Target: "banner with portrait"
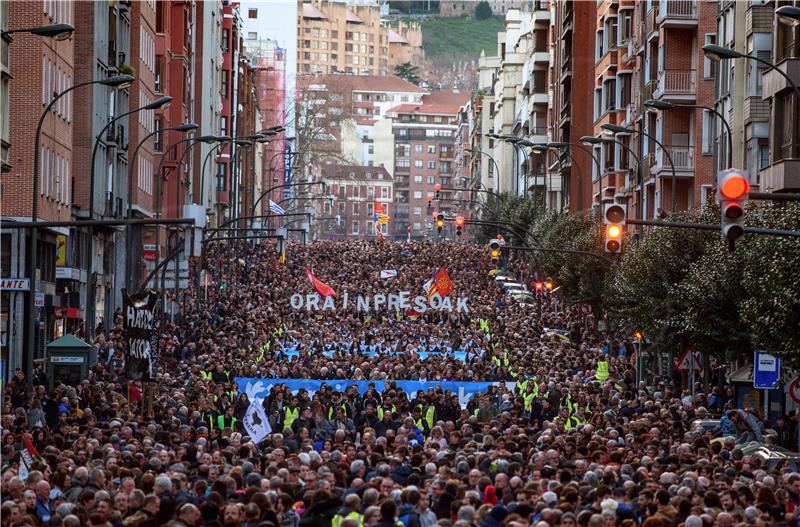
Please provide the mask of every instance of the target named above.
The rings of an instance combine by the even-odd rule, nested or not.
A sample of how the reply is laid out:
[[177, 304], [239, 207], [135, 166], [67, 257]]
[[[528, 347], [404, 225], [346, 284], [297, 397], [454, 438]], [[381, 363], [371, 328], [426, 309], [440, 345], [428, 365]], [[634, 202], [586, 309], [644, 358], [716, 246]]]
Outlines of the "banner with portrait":
[[126, 368], [128, 380], [148, 381], [154, 378], [155, 347], [156, 348], [155, 334], [157, 295], [149, 291], [142, 294], [129, 295], [126, 290], [123, 290], [123, 311], [124, 331], [126, 346]]

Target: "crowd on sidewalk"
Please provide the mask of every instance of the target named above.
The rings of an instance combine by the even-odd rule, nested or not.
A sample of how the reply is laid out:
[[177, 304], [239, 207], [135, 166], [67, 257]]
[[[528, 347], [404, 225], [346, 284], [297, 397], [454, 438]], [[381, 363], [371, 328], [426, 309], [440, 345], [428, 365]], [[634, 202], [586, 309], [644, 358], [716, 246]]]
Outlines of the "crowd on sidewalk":
[[[391, 243], [340, 240], [290, 246], [283, 263], [272, 245], [231, 244], [208, 247], [209, 287], [187, 291], [176, 323], [165, 322], [159, 341], [158, 382], [147, 386], [127, 381], [122, 316], [108, 323], [96, 340], [97, 362], [79, 386], [67, 386], [37, 370], [30, 382], [21, 371], [5, 388], [2, 416], [2, 527], [51, 525], [133, 527], [155, 526], [378, 527], [712, 527], [800, 525], [800, 474], [793, 462], [767, 460], [747, 448], [751, 440], [790, 447], [797, 444], [797, 415], [791, 414], [769, 423], [756, 408], [735, 409], [732, 389], [722, 382], [691, 396], [676, 379], [652, 373], [638, 385], [631, 341], [598, 331], [593, 315], [580, 305], [555, 311], [546, 304], [519, 304], [505, 296], [488, 275], [490, 259], [483, 248], [463, 244]], [[453, 285], [452, 295], [467, 298], [469, 310], [311, 310], [292, 308], [292, 293], [313, 293], [306, 271], [310, 270], [338, 294], [425, 293], [423, 285], [437, 268], [446, 268]], [[239, 390], [236, 378], [324, 380], [318, 390], [296, 389], [277, 381], [258, 400]], [[254, 402], [262, 407], [273, 432], [258, 444], [250, 439], [243, 418]], [[446, 385], [479, 381], [494, 383], [469, 400]], [[699, 428], [694, 421], [721, 415], [719, 426]], [[424, 381], [426, 389], [407, 393], [403, 381]], [[385, 268], [397, 271], [391, 278], [379, 278]]]

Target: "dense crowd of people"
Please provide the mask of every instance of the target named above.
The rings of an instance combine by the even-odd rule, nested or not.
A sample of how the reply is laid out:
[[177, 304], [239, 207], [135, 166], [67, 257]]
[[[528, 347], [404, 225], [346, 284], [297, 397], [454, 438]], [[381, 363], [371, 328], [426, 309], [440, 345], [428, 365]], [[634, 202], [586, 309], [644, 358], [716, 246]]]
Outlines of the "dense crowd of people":
[[[208, 284], [184, 292], [181, 315], [160, 332], [157, 383], [127, 382], [122, 315], [96, 336], [97, 362], [79, 386], [67, 386], [38, 369], [29, 381], [20, 370], [5, 388], [2, 421], [2, 527], [49, 525], [135, 527], [153, 526], [380, 527], [720, 527], [800, 524], [800, 475], [795, 460], [771, 460], [753, 452], [751, 440], [796, 450], [798, 417], [792, 413], [770, 422], [755, 408], [736, 409], [733, 390], [724, 380], [725, 364], [717, 365], [693, 397], [680, 381], [655, 368], [637, 381], [634, 343], [602, 331], [589, 309], [552, 303], [546, 294], [530, 305], [513, 301], [488, 277], [489, 259], [484, 248], [463, 244], [324, 241], [290, 247], [283, 263], [270, 243], [208, 246]], [[423, 284], [442, 266], [453, 282], [452, 295], [468, 298], [469, 311], [309, 310], [292, 308], [290, 295], [312, 293], [307, 268], [339, 294], [425, 293]], [[314, 392], [277, 383], [258, 401], [239, 391], [236, 379], [240, 378], [325, 380]], [[262, 405], [273, 432], [257, 444], [242, 423], [251, 404]], [[469, 400], [441, 386], [442, 382], [492, 381], [494, 385]], [[426, 380], [427, 390], [407, 394], [399, 383]], [[362, 391], [352, 384], [338, 390], [336, 380], [371, 381]], [[694, 421], [719, 417], [719, 425], [699, 427]], [[396, 277], [380, 279], [382, 269], [397, 270]]]

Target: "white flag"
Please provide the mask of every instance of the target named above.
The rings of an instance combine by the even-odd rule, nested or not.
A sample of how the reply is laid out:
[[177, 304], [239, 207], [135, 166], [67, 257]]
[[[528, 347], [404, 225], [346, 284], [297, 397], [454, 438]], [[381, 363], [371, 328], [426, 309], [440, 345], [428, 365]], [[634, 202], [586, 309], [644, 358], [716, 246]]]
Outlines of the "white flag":
[[384, 269], [380, 271], [380, 278], [382, 279], [386, 279], [396, 277], [398, 276], [397, 270], [393, 269]]
[[271, 426], [262, 405], [258, 401], [253, 401], [248, 408], [243, 420], [244, 427], [251, 439], [256, 444], [260, 442], [272, 432]]

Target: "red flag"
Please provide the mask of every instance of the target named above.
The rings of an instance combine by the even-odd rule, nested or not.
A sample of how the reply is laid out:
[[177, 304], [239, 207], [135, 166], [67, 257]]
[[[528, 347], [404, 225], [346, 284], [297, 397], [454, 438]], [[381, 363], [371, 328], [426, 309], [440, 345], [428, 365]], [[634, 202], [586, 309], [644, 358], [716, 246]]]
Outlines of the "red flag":
[[310, 281], [312, 285], [319, 294], [323, 297], [332, 296], [336, 296], [335, 291], [329, 286], [318, 279], [312, 272], [308, 267], [306, 271]]
[[434, 276], [434, 280], [437, 291], [442, 297], [448, 296], [453, 289], [452, 282], [445, 268], [442, 267], [438, 269]]

